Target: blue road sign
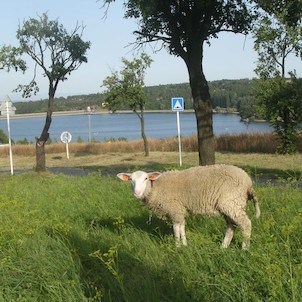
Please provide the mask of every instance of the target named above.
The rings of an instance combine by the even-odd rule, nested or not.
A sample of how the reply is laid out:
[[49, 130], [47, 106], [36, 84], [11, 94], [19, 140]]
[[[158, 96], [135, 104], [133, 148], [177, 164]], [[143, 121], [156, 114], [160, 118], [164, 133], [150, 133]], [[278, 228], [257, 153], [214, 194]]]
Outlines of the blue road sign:
[[171, 103], [172, 111], [178, 112], [176, 111], [184, 111], [184, 99], [181, 97], [174, 97], [171, 99]]

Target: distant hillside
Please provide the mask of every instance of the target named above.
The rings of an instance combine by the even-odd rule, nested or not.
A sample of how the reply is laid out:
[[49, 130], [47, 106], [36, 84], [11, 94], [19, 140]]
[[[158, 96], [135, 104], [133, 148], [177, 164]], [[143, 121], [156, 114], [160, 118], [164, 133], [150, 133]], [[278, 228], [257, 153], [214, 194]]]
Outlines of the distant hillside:
[[[220, 108], [236, 110], [243, 113], [247, 109], [250, 115], [252, 105], [254, 101], [253, 84], [253, 80], [242, 79], [240, 80], [226, 80], [212, 81], [208, 83], [213, 104], [213, 108]], [[146, 105], [146, 109], [171, 109], [171, 97], [183, 97], [185, 101], [185, 109], [193, 109], [192, 98], [189, 83], [184, 83], [180, 84], [174, 84], [145, 87], [148, 98], [148, 102]]]
[[[243, 117], [251, 114], [254, 100], [253, 87], [253, 80], [243, 79], [238, 80], [222, 80], [209, 82], [210, 91], [213, 104], [213, 108], [217, 109], [222, 108], [229, 110], [235, 110], [240, 112]], [[180, 84], [170, 84], [145, 87], [148, 100], [146, 104], [146, 110], [156, 110], [171, 109], [171, 97], [183, 97], [185, 101], [185, 109], [193, 109], [191, 92], [189, 83], [182, 83]], [[101, 106], [105, 99], [105, 95], [100, 93], [101, 94], [80, 95], [70, 96], [66, 98], [56, 98], [54, 111], [60, 111], [85, 110], [89, 106], [94, 110], [101, 109]], [[27, 113], [34, 113], [45, 112], [47, 107], [47, 99], [39, 101], [15, 102], [16, 113], [20, 114]], [[126, 107], [121, 109], [127, 109]]]

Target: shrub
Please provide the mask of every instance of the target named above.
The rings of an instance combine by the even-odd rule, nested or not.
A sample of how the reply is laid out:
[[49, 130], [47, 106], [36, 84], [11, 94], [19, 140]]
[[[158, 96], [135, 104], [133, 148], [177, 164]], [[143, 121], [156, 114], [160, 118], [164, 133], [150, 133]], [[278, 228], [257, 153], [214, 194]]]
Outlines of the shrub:
[[22, 139], [24, 140], [20, 140], [16, 141], [16, 144], [27, 145], [30, 143], [28, 142], [27, 138]]
[[77, 143], [83, 143], [85, 141], [79, 136], [77, 139]]
[[1, 128], [0, 130], [0, 144], [7, 144], [9, 142], [9, 138], [8, 137]]

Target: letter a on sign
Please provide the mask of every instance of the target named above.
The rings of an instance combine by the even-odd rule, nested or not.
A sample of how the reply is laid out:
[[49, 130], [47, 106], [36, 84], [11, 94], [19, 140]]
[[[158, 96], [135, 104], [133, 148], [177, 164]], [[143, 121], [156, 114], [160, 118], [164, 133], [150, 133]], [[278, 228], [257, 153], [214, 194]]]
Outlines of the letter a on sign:
[[172, 111], [184, 111], [184, 99], [180, 97], [176, 98], [172, 98], [171, 101]]

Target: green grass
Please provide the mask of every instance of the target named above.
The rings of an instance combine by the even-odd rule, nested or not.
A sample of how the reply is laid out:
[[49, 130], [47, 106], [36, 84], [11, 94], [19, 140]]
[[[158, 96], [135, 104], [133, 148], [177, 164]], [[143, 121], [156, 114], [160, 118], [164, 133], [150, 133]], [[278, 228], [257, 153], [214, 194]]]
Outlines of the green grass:
[[241, 234], [237, 231], [229, 249], [224, 250], [220, 249], [220, 243], [223, 237], [225, 227], [223, 218], [193, 217], [188, 219], [187, 227], [188, 247], [175, 249], [171, 226], [153, 217], [151, 225], [146, 224], [148, 213], [131, 195], [129, 184], [121, 182], [117, 178], [101, 176], [95, 173], [85, 177], [75, 177], [60, 175], [25, 173], [13, 176], [1, 176], [0, 181], [1, 190], [0, 201], [0, 301], [78, 301], [235, 301], [301, 301], [302, 283], [301, 189], [294, 183], [283, 183], [279, 186], [255, 187], [261, 203], [262, 214], [260, 220], [255, 219], [252, 205], [247, 208], [253, 223], [251, 247], [249, 251], [241, 251]]

